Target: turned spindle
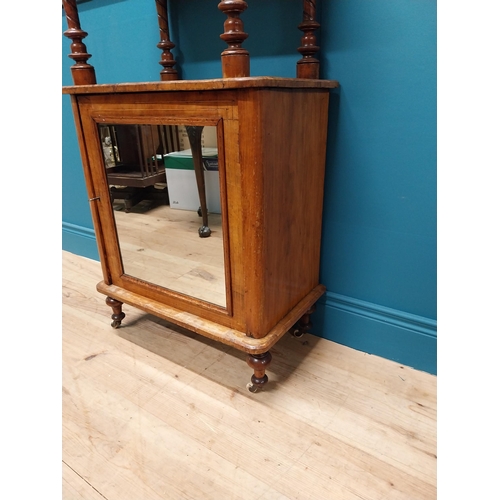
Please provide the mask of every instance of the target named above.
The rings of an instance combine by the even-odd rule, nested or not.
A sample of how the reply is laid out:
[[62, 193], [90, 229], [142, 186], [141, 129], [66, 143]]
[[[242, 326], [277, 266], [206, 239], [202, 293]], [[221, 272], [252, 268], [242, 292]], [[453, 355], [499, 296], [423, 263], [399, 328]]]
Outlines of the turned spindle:
[[175, 66], [176, 62], [171, 51], [175, 46], [175, 45], [170, 39], [168, 16], [167, 0], [156, 0], [156, 6], [158, 17], [158, 21], [161, 41], [157, 45], [158, 48], [162, 50], [162, 55], [159, 64], [163, 66], [163, 70], [159, 73], [162, 81], [177, 80], [178, 76], [177, 70], [172, 67]]
[[219, 37], [226, 42], [229, 46], [221, 53], [222, 73], [223, 78], [249, 77], [250, 73], [250, 61], [249, 52], [240, 46], [249, 35], [243, 31], [243, 23], [239, 15], [248, 7], [247, 2], [243, 0], [222, 0], [218, 5], [219, 9], [229, 17], [224, 23], [224, 33]]
[[76, 62], [71, 68], [73, 81], [75, 85], [96, 84], [95, 68], [86, 62], [91, 56], [87, 51], [86, 45], [81, 41], [89, 34], [81, 29], [76, 0], [63, 0], [62, 3], [64, 8], [68, 26], [68, 30], [64, 31], [64, 35], [72, 40], [71, 47], [71, 54], [68, 56]]
[[314, 57], [319, 48], [316, 44], [316, 40], [315, 31], [321, 26], [316, 20], [316, 0], [303, 0], [303, 21], [298, 27], [303, 33], [301, 40], [301, 45], [297, 50], [303, 56], [297, 63], [297, 78], [319, 79], [319, 60]]

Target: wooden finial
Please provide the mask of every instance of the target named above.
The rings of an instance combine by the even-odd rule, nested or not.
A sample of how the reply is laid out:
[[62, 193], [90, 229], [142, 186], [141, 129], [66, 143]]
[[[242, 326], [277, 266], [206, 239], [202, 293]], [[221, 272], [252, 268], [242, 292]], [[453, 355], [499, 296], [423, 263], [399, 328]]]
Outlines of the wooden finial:
[[303, 22], [297, 27], [304, 33], [301, 40], [302, 44], [297, 50], [304, 56], [297, 63], [297, 78], [319, 79], [319, 60], [314, 57], [319, 48], [316, 44], [316, 37], [314, 33], [320, 26], [316, 19], [316, 0], [303, 0]]
[[177, 64], [171, 51], [176, 46], [170, 39], [168, 17], [167, 0], [156, 0], [156, 6], [160, 31], [160, 36], [161, 40], [156, 46], [163, 51], [159, 64], [163, 66], [164, 69], [160, 72], [161, 81], [172, 80], [178, 80], [178, 75], [177, 70], [172, 67]]
[[243, 23], [239, 16], [248, 6], [245, 0], [222, 0], [218, 5], [219, 9], [229, 17], [224, 24], [224, 33], [219, 36], [230, 46], [222, 52], [221, 57], [223, 78], [246, 77], [250, 75], [250, 62], [249, 52], [240, 46], [249, 35], [243, 31]]
[[92, 56], [87, 53], [87, 49], [82, 40], [89, 34], [80, 28], [80, 22], [76, 4], [76, 0], [64, 0], [62, 1], [65, 12], [68, 25], [68, 30], [64, 32], [64, 35], [72, 40], [70, 57], [76, 62], [71, 68], [74, 85], [96, 84], [95, 68], [86, 61]]

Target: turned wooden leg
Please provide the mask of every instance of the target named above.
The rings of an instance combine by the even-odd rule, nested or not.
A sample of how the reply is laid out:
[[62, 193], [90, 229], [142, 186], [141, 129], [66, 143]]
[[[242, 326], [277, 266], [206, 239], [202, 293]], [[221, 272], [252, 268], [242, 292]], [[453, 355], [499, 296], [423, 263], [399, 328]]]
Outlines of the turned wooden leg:
[[111, 317], [113, 321], [112, 321], [111, 325], [113, 328], [117, 328], [121, 325], [121, 321], [124, 319], [125, 315], [122, 311], [122, 307], [123, 303], [119, 301], [108, 296], [106, 299], [106, 304], [112, 308], [113, 313]]
[[248, 354], [247, 359], [247, 364], [255, 371], [251, 378], [251, 383], [248, 384], [247, 387], [251, 392], [256, 392], [264, 387], [264, 386], [268, 381], [268, 377], [265, 373], [267, 366], [272, 362], [272, 357], [270, 352], [265, 352], [261, 354]]
[[291, 330], [292, 335], [297, 338], [301, 337], [312, 329], [312, 322], [309, 316], [316, 310], [316, 306], [317, 305], [313, 304], [310, 309], [306, 311], [306, 312], [299, 320], [294, 326]]

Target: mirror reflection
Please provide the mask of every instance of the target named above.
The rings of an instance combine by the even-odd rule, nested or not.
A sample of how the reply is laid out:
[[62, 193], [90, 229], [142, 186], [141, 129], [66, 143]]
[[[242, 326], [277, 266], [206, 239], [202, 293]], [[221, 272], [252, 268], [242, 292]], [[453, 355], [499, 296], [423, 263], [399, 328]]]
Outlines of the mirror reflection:
[[124, 272], [131, 276], [199, 299], [225, 307], [226, 298], [217, 134], [217, 126], [179, 125], [144, 125], [100, 124], [99, 129], [102, 151], [117, 230]]

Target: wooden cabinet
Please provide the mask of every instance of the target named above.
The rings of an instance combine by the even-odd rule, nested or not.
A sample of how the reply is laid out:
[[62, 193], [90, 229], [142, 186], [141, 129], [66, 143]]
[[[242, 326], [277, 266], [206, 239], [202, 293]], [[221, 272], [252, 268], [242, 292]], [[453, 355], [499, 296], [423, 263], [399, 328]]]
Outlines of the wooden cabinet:
[[[183, 81], [172, 78], [172, 72], [162, 73], [163, 81], [129, 84], [99, 85], [92, 81], [92, 69], [74, 71], [75, 86], [63, 88], [63, 92], [71, 96], [86, 182], [103, 272], [103, 280], [96, 286], [112, 309], [113, 327], [119, 327], [124, 319], [122, 305], [127, 304], [248, 353], [248, 363], [254, 371], [249, 389], [255, 392], [267, 382], [265, 371], [271, 360], [270, 349], [288, 330], [307, 331], [313, 306], [326, 289], [318, 282], [329, 91], [338, 83], [311, 78], [244, 77], [247, 54], [240, 55], [234, 46], [223, 64], [223, 79]], [[199, 190], [200, 212], [179, 210], [159, 202], [142, 211], [119, 211], [112, 194], [112, 171], [119, 163], [143, 176], [149, 171], [167, 170], [166, 183], [169, 188], [169, 175], [189, 174]], [[216, 157], [216, 192], [220, 199], [220, 213], [208, 213], [205, 196], [208, 180], [203, 160]], [[186, 172], [176, 172], [175, 163], [181, 158], [194, 166]], [[179, 130], [187, 131], [190, 149], [179, 145]], [[74, 18], [76, 3], [64, 2]], [[172, 57], [164, 57], [170, 70]], [[78, 20], [74, 29], [80, 30]]]

